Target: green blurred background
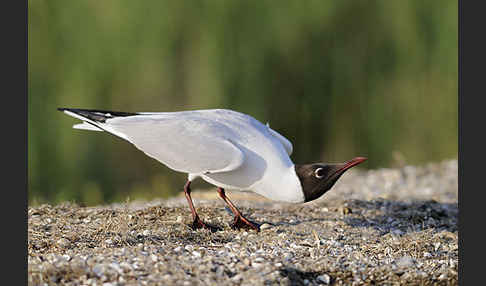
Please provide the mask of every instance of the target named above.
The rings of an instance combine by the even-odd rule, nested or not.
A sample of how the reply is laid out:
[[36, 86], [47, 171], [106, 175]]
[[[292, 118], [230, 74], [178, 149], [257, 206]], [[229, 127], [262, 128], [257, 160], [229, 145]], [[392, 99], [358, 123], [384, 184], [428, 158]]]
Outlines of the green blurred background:
[[[457, 158], [458, 142], [458, 36], [457, 1], [432, 0], [398, 1], [151, 1], [106, 0], [101, 1], [29, 0], [28, 41], [29, 82], [28, 105], [28, 204], [55, 203], [67, 200], [89, 205], [141, 198], [170, 197], [182, 191], [186, 175], [175, 172], [145, 155], [127, 142], [107, 134], [71, 129], [77, 120], [57, 111], [56, 107], [72, 107], [134, 112], [141, 111], [174, 111], [194, 109], [227, 108], [244, 112], [271, 126], [294, 143], [293, 162], [305, 163], [317, 161], [338, 162], [360, 155], [370, 158], [361, 168], [391, 167], [406, 164], [419, 164]], [[207, 184], [199, 183], [200, 187], [209, 188]]]

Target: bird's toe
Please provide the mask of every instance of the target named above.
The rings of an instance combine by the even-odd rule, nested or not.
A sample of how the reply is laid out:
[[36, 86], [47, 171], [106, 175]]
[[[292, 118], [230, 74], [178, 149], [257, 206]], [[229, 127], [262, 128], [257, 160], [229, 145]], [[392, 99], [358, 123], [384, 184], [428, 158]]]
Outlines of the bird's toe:
[[241, 228], [248, 229], [253, 229], [257, 231], [258, 233], [260, 230], [260, 224], [253, 222], [249, 220], [242, 216], [236, 216], [232, 225], [230, 226], [234, 229], [243, 229]]

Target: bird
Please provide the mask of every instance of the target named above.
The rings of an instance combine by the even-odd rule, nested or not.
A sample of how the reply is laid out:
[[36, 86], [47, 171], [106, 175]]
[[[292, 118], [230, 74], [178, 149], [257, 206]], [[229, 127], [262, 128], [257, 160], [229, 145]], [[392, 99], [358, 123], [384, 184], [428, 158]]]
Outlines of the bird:
[[215, 229], [199, 217], [191, 197], [191, 182], [199, 178], [217, 187], [218, 193], [235, 216], [231, 225], [233, 229], [253, 229], [259, 232], [261, 224], [248, 220], [226, 195], [225, 190], [250, 191], [274, 201], [294, 203], [303, 203], [313, 201], [326, 193], [347, 170], [365, 161], [367, 157], [356, 157], [343, 163], [322, 163], [294, 164], [290, 157], [293, 151], [293, 145], [289, 140], [266, 124], [262, 123], [250, 115], [229, 109], [206, 109], [169, 112], [125, 112], [89, 109], [65, 108], [57, 109], [83, 122], [72, 126], [76, 129], [107, 132], [129, 142], [147, 155], [173, 170], [187, 174], [187, 180], [184, 186], [184, 191], [192, 216], [192, 222], [190, 226], [194, 229]]

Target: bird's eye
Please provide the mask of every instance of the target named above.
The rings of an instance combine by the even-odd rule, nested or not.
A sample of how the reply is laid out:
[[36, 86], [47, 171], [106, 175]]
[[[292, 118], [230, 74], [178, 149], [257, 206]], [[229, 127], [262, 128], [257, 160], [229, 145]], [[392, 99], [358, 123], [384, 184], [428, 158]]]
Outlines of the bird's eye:
[[323, 178], [324, 176], [324, 169], [322, 168], [317, 168], [314, 172], [315, 177], [319, 179]]

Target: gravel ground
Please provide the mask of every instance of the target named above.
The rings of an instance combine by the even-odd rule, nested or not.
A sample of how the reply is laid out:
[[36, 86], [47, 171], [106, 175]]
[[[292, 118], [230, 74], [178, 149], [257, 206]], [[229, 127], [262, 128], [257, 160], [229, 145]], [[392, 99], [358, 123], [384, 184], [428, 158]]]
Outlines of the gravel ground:
[[407, 166], [397, 169], [383, 169], [364, 171], [357, 169], [348, 171], [330, 192], [314, 202], [296, 205], [272, 202], [256, 195], [227, 191], [228, 195], [249, 219], [263, 223], [261, 232], [232, 230], [229, 226], [232, 216], [214, 190], [193, 192], [195, 204], [202, 219], [223, 229], [219, 231], [193, 230], [189, 227], [190, 213], [184, 196], [147, 202], [139, 201], [93, 207], [81, 207], [72, 203], [28, 207], [28, 275], [29, 285], [239, 285], [361, 285], [365, 284], [386, 285], [456, 285], [458, 278], [458, 177], [457, 160], [420, 166]]

